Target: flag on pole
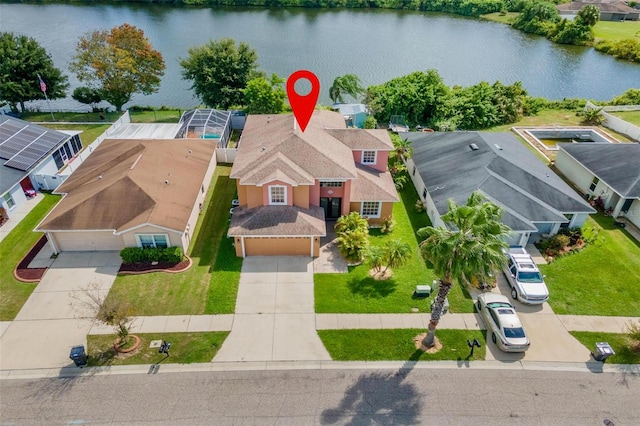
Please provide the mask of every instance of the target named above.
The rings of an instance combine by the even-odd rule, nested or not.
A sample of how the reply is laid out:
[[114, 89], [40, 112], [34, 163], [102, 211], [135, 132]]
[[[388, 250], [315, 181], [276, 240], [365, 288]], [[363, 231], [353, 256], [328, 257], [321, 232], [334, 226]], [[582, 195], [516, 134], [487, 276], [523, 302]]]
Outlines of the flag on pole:
[[38, 73], [39, 82], [41, 91], [44, 93], [46, 93], [47, 87], [45, 83], [42, 79], [40, 75]]

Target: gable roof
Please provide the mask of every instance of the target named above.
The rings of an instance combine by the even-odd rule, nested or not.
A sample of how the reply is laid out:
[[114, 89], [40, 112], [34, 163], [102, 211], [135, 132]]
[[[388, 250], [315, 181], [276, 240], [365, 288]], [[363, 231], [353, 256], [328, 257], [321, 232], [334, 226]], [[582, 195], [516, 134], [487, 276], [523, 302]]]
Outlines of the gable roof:
[[618, 193], [625, 198], [640, 198], [640, 143], [601, 144], [597, 143], [564, 143], [559, 145], [559, 149], [563, 150]]
[[151, 224], [180, 232], [184, 231], [195, 203], [201, 191], [201, 185], [213, 156], [215, 142], [201, 139], [139, 140], [109, 139], [104, 141], [70, 176], [55, 192], [66, 195], [36, 228], [41, 231], [70, 230], [113, 230], [117, 233], [145, 224]]
[[521, 143], [516, 137], [508, 133], [464, 132], [437, 132], [433, 133], [411, 133], [402, 136], [411, 141], [414, 149], [413, 161], [434, 202], [440, 215], [448, 211], [447, 200], [451, 199], [462, 205], [475, 190], [480, 190], [491, 200], [502, 207], [504, 211], [503, 221], [515, 230], [522, 231], [536, 230], [533, 222], [566, 221], [563, 213], [593, 213], [593, 208]]
[[294, 206], [273, 206], [269, 205], [249, 209], [241, 207], [235, 208], [227, 235], [232, 236], [326, 236], [326, 225], [324, 221], [324, 208], [311, 206], [307, 209]]
[[393, 150], [393, 145], [385, 130], [346, 129], [344, 120], [339, 113], [327, 111], [314, 111], [306, 132], [301, 132], [298, 128], [294, 128], [294, 119], [292, 114], [280, 115], [248, 115], [239, 145], [236, 159], [232, 168], [230, 178], [239, 179], [241, 185], [258, 185], [266, 182], [263, 177], [283, 175], [299, 184], [312, 185], [316, 179], [353, 179], [358, 176], [352, 153], [352, 149]]

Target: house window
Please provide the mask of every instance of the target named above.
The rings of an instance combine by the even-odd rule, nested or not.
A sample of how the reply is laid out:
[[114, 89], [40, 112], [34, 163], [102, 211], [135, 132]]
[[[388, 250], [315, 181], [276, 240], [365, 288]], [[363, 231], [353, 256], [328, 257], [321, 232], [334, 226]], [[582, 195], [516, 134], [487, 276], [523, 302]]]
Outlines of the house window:
[[53, 153], [53, 158], [57, 168], [60, 169], [64, 166], [65, 163], [61, 155], [60, 150], [58, 150]]
[[380, 218], [380, 213], [381, 203], [374, 201], [364, 201], [361, 205], [361, 210], [360, 214], [365, 217], [372, 218]]
[[424, 188], [423, 191], [423, 195], [422, 193], [423, 199], [425, 199], [426, 200], [428, 192], [427, 193], [427, 188]]
[[286, 186], [269, 186], [269, 200], [271, 205], [282, 205], [286, 204]]
[[6, 193], [3, 198], [7, 205], [9, 209], [11, 209], [15, 206], [15, 202], [12, 197], [10, 193]]
[[165, 234], [136, 234], [136, 238], [138, 243], [138, 246], [144, 248], [168, 248], [168, 236]]
[[595, 177], [594, 178], [589, 188], [592, 193], [596, 188], [596, 187], [599, 182], [599, 178]]
[[339, 188], [343, 186], [343, 182], [339, 181], [334, 181], [332, 182], [320, 182], [320, 186], [321, 188], [328, 187]]
[[362, 151], [362, 159], [361, 163], [364, 164], [376, 164], [377, 151]]

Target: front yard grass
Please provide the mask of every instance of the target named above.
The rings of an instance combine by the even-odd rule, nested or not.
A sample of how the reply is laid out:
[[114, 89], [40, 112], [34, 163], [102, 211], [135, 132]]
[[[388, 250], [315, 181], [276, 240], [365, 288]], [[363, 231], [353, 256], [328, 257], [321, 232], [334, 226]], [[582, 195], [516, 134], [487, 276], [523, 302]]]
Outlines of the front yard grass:
[[[389, 280], [377, 281], [369, 276], [370, 265], [364, 264], [349, 268], [349, 274], [314, 274], [315, 308], [317, 313], [411, 313], [413, 308], [418, 308], [420, 312], [430, 312], [430, 299], [413, 299], [412, 294], [417, 284], [431, 284], [436, 277], [421, 255], [418, 247], [417, 230], [430, 224], [426, 212], [416, 213], [414, 206], [418, 196], [410, 180], [399, 193], [402, 200], [394, 205], [393, 216], [396, 222], [395, 230], [389, 234], [383, 235], [376, 229], [370, 229], [370, 240], [372, 245], [382, 245], [390, 239], [400, 239], [411, 246], [412, 257], [405, 265], [394, 271], [393, 276]], [[473, 313], [473, 303], [466, 290], [456, 285], [452, 288], [449, 297], [451, 312]]]
[[[417, 349], [412, 339], [426, 330], [416, 329], [386, 329], [382, 330], [356, 329], [354, 330], [318, 330], [318, 334], [333, 360], [340, 361], [372, 361], [395, 360], [417, 361], [452, 360], [485, 360], [486, 346], [485, 332], [480, 330], [466, 330], [438, 329], [435, 334], [444, 346], [438, 353], [429, 354]], [[470, 353], [470, 349], [467, 344], [467, 339], [478, 339], [482, 347], [475, 348], [473, 357], [467, 358]]]
[[600, 229], [599, 240], [578, 253], [558, 258], [552, 263], [540, 267], [546, 278], [550, 293], [549, 302], [556, 314], [616, 316], [640, 316], [640, 243], [636, 242], [626, 230], [616, 227], [614, 219], [599, 213], [591, 216], [584, 226]]
[[570, 333], [588, 349], [592, 352], [595, 348], [595, 342], [606, 342], [610, 344], [615, 354], [606, 360], [607, 363], [624, 364], [640, 364], [640, 352], [632, 350], [628, 336], [622, 333], [587, 332], [585, 331], [571, 331]]
[[235, 256], [235, 252], [226, 235], [231, 202], [236, 192], [235, 182], [229, 178], [231, 167], [226, 165], [218, 165], [205, 201], [203, 212], [194, 231], [194, 239], [191, 244], [190, 254], [193, 264], [189, 270], [181, 273], [173, 274], [160, 272], [140, 275], [118, 275], [108, 297], [118, 297], [131, 303], [134, 310], [133, 315], [153, 316], [158, 315], [181, 315], [226, 314], [234, 312], [242, 259]]
[[621, 111], [611, 112], [609, 113], [637, 126], [640, 126], [640, 110], [635, 110], [637, 111]]
[[[87, 342], [88, 366], [103, 366], [166, 363], [177, 363], [182, 364], [211, 362], [211, 361], [230, 332], [218, 332], [170, 333], [160, 333], [136, 334], [140, 339], [140, 347], [130, 354], [124, 354], [116, 355], [113, 345], [116, 338], [115, 335], [87, 335]], [[158, 352], [158, 348], [149, 348], [152, 340], [164, 340], [171, 343], [169, 357]]]
[[14, 279], [13, 272], [18, 264], [43, 234], [32, 231], [35, 227], [53, 207], [59, 200], [60, 196], [43, 193], [44, 197], [22, 221], [0, 242], [0, 321], [9, 321], [13, 320], [35, 288], [38, 283], [24, 283]]

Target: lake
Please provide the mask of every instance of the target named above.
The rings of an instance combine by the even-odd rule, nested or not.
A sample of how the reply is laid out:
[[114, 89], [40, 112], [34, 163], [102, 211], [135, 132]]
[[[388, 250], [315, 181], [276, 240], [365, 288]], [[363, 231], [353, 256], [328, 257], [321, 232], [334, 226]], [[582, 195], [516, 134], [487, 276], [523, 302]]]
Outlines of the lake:
[[[71, 91], [80, 84], [68, 70], [79, 37], [90, 31], [108, 29], [126, 22], [143, 29], [155, 49], [163, 54], [167, 67], [159, 92], [151, 96], [136, 95], [128, 105], [172, 106], [187, 108], [200, 104], [190, 90], [188, 81], [182, 80], [179, 59], [186, 56], [188, 48], [201, 45], [212, 39], [227, 37], [246, 42], [257, 51], [261, 70], [286, 77], [298, 69], [309, 69], [319, 77], [321, 84], [320, 102], [330, 104], [328, 89], [336, 76], [352, 73], [359, 76], [364, 86], [381, 83], [417, 70], [436, 69], [447, 84], [468, 86], [483, 81], [494, 82], [498, 80], [508, 85], [521, 80], [530, 95], [554, 99], [575, 97], [606, 101], [630, 88], [640, 88], [640, 65], [618, 60], [589, 48], [553, 44], [544, 38], [525, 34], [502, 24], [442, 14], [387, 10], [323, 9], [193, 8], [146, 4], [4, 4], [0, 5], [0, 30], [32, 36], [50, 53], [56, 66], [70, 77]], [[52, 101], [53, 109], [84, 109], [88, 107], [69, 99]], [[29, 104], [47, 110], [46, 103]]]

